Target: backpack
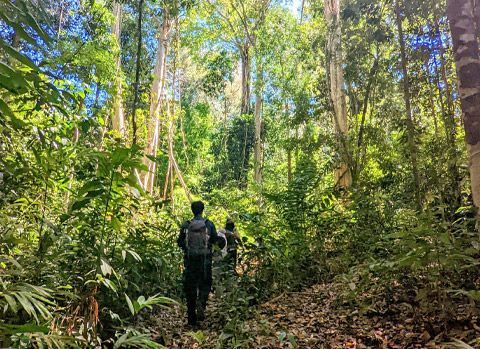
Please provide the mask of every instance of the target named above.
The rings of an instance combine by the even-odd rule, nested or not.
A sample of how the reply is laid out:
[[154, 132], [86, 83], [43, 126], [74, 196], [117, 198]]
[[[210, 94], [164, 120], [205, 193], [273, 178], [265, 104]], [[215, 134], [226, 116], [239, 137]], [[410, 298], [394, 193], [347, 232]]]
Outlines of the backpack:
[[210, 236], [207, 228], [205, 219], [195, 219], [190, 221], [186, 232], [186, 250], [189, 256], [205, 256], [209, 254], [210, 250], [208, 244]]

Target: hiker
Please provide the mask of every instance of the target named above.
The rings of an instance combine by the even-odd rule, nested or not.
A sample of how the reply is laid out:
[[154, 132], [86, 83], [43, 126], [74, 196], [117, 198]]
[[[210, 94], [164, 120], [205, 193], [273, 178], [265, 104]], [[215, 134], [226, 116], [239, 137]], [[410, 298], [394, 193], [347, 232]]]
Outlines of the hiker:
[[214, 263], [213, 267], [214, 287], [215, 297], [222, 298], [225, 292], [234, 288], [237, 280], [236, 264], [237, 258], [237, 249], [238, 245], [243, 245], [235, 228], [234, 222], [228, 217], [224, 228], [219, 229], [218, 234], [221, 238], [225, 240], [226, 244], [222, 250], [218, 249], [214, 249], [213, 259]]
[[225, 244], [225, 240], [219, 237], [214, 224], [207, 219], [202, 217], [204, 205], [201, 201], [196, 201], [191, 204], [191, 208], [194, 218], [190, 221], [186, 221], [181, 227], [179, 236], [177, 240], [178, 246], [184, 250], [184, 289], [187, 301], [188, 324], [195, 327], [198, 321], [204, 321], [206, 305], [212, 284], [212, 244], [216, 244], [222, 249]]
[[219, 230], [225, 237], [227, 244], [227, 251], [226, 255], [221, 262], [227, 266], [227, 271], [231, 271], [236, 275], [237, 254], [238, 246], [243, 246], [242, 242], [236, 229], [233, 220], [228, 216], [225, 225], [225, 227]]

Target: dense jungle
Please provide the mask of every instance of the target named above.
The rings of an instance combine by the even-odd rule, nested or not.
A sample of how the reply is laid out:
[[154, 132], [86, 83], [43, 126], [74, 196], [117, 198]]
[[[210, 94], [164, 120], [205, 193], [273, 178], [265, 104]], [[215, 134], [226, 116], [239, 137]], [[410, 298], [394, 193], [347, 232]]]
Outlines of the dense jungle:
[[[0, 0], [0, 348], [480, 348], [480, 18], [479, 0], [75, 0]], [[228, 278], [215, 274], [203, 321], [194, 327], [187, 324], [184, 252], [177, 243], [182, 224], [192, 218], [191, 203], [202, 200], [205, 216], [218, 230], [233, 221], [239, 241], [234, 270]]]

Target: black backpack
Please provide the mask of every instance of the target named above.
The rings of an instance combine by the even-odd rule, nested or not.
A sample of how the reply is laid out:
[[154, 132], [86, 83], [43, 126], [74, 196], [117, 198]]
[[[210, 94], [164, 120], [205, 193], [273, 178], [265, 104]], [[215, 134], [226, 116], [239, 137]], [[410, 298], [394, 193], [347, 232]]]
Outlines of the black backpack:
[[194, 256], [192, 257], [201, 256], [205, 256], [209, 254], [210, 250], [208, 244], [210, 236], [206, 224], [206, 219], [195, 219], [190, 221], [186, 232], [186, 250], [189, 256]]

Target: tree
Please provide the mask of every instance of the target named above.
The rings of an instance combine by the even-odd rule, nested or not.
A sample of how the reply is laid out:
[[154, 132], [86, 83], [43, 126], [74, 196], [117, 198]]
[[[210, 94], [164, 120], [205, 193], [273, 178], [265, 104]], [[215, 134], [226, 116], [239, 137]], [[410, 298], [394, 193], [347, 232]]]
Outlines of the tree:
[[474, 15], [474, 2], [471, 0], [449, 0], [447, 4], [447, 13], [450, 24], [454, 53], [454, 58], [458, 80], [458, 88], [464, 124], [467, 147], [469, 152], [471, 189], [472, 197], [477, 210], [477, 228], [480, 232], [480, 184], [480, 62], [478, 41], [480, 37], [477, 35], [480, 24], [476, 19]]
[[395, 0], [396, 21], [398, 30], [400, 50], [401, 52], [401, 62], [403, 78], [403, 83], [405, 107], [406, 119], [408, 138], [408, 144], [410, 152], [412, 169], [414, 182], [414, 188], [417, 210], [421, 212], [420, 182], [417, 163], [417, 149], [415, 143], [414, 125], [412, 119], [412, 115], [410, 101], [410, 92], [407, 67], [407, 61], [402, 23], [402, 19], [398, 0]]
[[166, 59], [170, 36], [172, 29], [173, 20], [170, 15], [168, 7], [163, 7], [163, 19], [161, 24], [155, 17], [158, 32], [157, 37], [158, 44], [156, 54], [156, 60], [154, 72], [154, 77], [151, 90], [151, 95], [146, 144], [146, 151], [143, 163], [148, 169], [148, 171], [144, 171], [141, 176], [143, 188], [149, 192], [153, 191], [156, 174], [157, 165], [156, 161], [150, 157], [156, 157], [159, 144], [161, 116], [165, 115], [168, 112], [164, 103], [164, 93], [166, 73]]
[[121, 55], [120, 36], [121, 32], [122, 12], [122, 4], [115, 2], [113, 4], [113, 14], [115, 18], [114, 22], [112, 24], [112, 35], [114, 35], [119, 47], [120, 51], [117, 57], [116, 62], [116, 95], [114, 101], [114, 114], [112, 118], [113, 129], [119, 133], [122, 138], [125, 136], [125, 123], [123, 105], [122, 95], [121, 62]]
[[338, 187], [349, 187], [352, 183], [350, 164], [348, 118], [345, 99], [343, 68], [342, 66], [343, 62], [341, 42], [341, 30], [338, 0], [325, 0], [324, 6], [324, 10], [327, 27], [327, 44], [326, 48], [327, 62], [327, 70], [330, 96], [334, 114], [334, 126], [337, 139], [337, 143], [340, 153], [340, 159], [335, 170], [335, 182]]

